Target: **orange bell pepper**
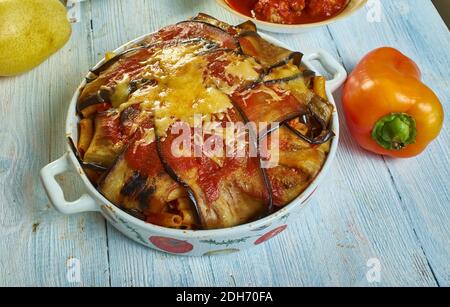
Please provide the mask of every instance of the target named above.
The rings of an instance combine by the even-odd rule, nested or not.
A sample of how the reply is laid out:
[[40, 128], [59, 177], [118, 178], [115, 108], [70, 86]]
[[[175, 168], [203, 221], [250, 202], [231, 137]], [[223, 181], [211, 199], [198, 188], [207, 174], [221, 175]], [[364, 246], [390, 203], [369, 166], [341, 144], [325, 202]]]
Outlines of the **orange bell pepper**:
[[417, 65], [412, 60], [393, 48], [381, 48], [373, 51], [363, 58], [350, 75], [344, 87], [343, 94], [343, 108], [350, 132], [359, 144], [365, 149], [375, 153], [395, 157], [413, 157], [423, 152], [430, 142], [438, 136], [442, 128], [444, 116], [443, 108], [438, 98], [431, 89], [421, 82], [421, 73]]

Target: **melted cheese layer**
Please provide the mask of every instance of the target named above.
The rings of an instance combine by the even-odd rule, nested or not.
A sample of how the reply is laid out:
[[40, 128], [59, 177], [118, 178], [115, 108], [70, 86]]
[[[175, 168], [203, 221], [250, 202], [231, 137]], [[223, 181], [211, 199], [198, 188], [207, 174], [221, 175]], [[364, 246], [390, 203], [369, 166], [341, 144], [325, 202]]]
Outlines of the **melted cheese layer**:
[[166, 136], [168, 130], [172, 124], [178, 121], [182, 121], [188, 123], [193, 127], [195, 115], [200, 115], [204, 121], [209, 121], [213, 114], [223, 113], [233, 106], [228, 96], [213, 86], [208, 86], [204, 84], [204, 72], [207, 66], [207, 62], [204, 57], [195, 55], [197, 50], [202, 46], [196, 45], [181, 45], [159, 50], [146, 64], [143, 75], [145, 78], [155, 80], [158, 84], [155, 86], [141, 89], [132, 95], [129, 102], [120, 107], [123, 109], [132, 104], [141, 103], [140, 107], [144, 110], [151, 110], [155, 118], [155, 125], [159, 136]]

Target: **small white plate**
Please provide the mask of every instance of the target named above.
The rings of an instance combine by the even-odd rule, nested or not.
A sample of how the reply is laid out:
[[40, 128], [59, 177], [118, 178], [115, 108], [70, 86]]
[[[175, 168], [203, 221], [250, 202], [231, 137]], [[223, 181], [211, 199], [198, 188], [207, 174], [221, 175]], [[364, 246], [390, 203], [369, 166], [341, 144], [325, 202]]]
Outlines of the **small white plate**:
[[241, 19], [242, 21], [251, 20], [256, 24], [259, 30], [262, 30], [275, 33], [285, 33], [290, 34], [306, 32], [324, 26], [331, 24], [339, 20], [341, 20], [349, 16], [364, 6], [367, 2], [367, 0], [351, 0], [343, 12], [332, 18], [319, 22], [306, 24], [290, 25], [280, 24], [263, 21], [252, 18], [241, 13], [230, 7], [228, 3], [224, 0], [216, 0], [218, 4], [219, 4], [227, 10]]

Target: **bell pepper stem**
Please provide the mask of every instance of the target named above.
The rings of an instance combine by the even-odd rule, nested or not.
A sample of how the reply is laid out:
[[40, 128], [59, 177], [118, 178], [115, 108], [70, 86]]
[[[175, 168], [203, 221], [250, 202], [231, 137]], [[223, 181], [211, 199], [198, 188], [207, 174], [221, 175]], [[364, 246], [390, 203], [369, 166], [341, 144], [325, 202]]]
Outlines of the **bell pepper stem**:
[[400, 150], [415, 142], [417, 133], [416, 127], [416, 123], [413, 117], [405, 113], [392, 113], [383, 117], [376, 123], [372, 132], [372, 138], [382, 147], [389, 150]]

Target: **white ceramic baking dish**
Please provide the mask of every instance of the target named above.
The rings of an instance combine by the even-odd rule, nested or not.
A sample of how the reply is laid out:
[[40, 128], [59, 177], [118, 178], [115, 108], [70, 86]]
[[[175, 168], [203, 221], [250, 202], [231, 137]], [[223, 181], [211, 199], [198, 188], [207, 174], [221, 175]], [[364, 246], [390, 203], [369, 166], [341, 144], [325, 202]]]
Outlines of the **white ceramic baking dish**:
[[[300, 210], [310, 198], [325, 177], [335, 156], [338, 144], [339, 130], [339, 119], [335, 110], [332, 121], [332, 128], [336, 135], [332, 142], [331, 149], [323, 168], [311, 185], [298, 197], [288, 205], [275, 213], [262, 219], [247, 224], [225, 229], [211, 230], [181, 230], [165, 228], [147, 223], [126, 213], [107, 200], [90, 182], [68, 144], [65, 154], [59, 159], [45, 166], [41, 171], [41, 179], [46, 192], [51, 202], [57, 210], [64, 214], [71, 214], [94, 211], [99, 212], [116, 228], [126, 236], [148, 247], [177, 255], [198, 256], [235, 252], [239, 250], [260, 244], [273, 237], [288, 228], [289, 218], [294, 210]], [[347, 76], [345, 69], [330, 55], [322, 50], [304, 55], [303, 62], [309, 69], [315, 70], [311, 61], [319, 61], [322, 65], [333, 77], [326, 84], [327, 93], [330, 100], [334, 105], [332, 93], [341, 86]], [[84, 184], [86, 193], [80, 196], [78, 200], [71, 202], [66, 201], [63, 190], [55, 179], [56, 176], [68, 172], [76, 172]], [[76, 111], [76, 103], [81, 89], [85, 84], [84, 80], [75, 93], [69, 106], [66, 124], [66, 137], [71, 137], [76, 143], [78, 139], [78, 119]], [[117, 48], [114, 52], [119, 53], [142, 40], [146, 35]], [[285, 44], [267, 35], [261, 34], [263, 38], [275, 44], [290, 49]], [[97, 66], [103, 64], [103, 59]]]

